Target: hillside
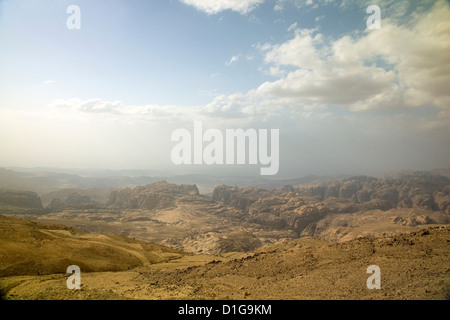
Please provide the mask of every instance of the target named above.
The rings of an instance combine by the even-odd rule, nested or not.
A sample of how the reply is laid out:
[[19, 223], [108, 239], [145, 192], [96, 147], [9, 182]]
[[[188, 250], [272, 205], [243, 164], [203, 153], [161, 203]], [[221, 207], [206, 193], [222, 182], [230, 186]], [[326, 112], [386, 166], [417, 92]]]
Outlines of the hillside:
[[75, 194], [85, 197], [89, 197], [90, 201], [94, 201], [98, 202], [102, 204], [106, 204], [112, 191], [115, 189], [111, 188], [103, 187], [105, 188], [88, 188], [84, 189], [76, 188], [66, 188], [55, 191], [48, 193], [42, 195], [41, 198], [43, 206], [49, 205], [54, 199], [58, 199], [65, 203], [70, 202], [70, 198]]
[[52, 274], [57, 273], [65, 273], [67, 267], [71, 265], [77, 265], [85, 271], [89, 272], [100, 271], [121, 271], [153, 263], [159, 263], [179, 258], [184, 254], [176, 250], [144, 242], [133, 240], [122, 236], [109, 234], [89, 234], [61, 225], [44, 224], [12, 218], [0, 216], [0, 277], [11, 276]]
[[26, 208], [31, 209], [42, 209], [43, 207], [40, 199], [36, 193], [27, 191], [23, 191], [9, 190], [0, 189], [0, 205], [13, 206]]
[[35, 192], [19, 190], [4, 189], [0, 189], [0, 214], [14, 214], [23, 215], [30, 214], [35, 215], [44, 214], [48, 212], [48, 211], [44, 209], [40, 198]]
[[193, 253], [219, 254], [236, 251], [245, 252], [266, 245], [307, 237], [339, 242], [365, 237], [391, 236], [402, 233], [415, 231], [418, 226], [450, 224], [450, 178], [428, 174], [418, 173], [413, 175], [405, 175], [397, 179], [380, 179], [369, 177], [357, 177], [311, 186], [285, 186], [279, 189], [267, 190], [259, 188], [241, 188], [222, 185], [215, 188], [211, 198], [201, 195], [196, 185], [178, 185], [162, 181], [143, 186], [112, 191], [106, 205], [96, 202], [87, 194], [70, 188], [55, 194], [66, 198], [54, 198], [44, 210], [46, 214], [36, 215], [20, 207], [6, 210], [0, 205], [0, 210], [13, 216], [45, 223], [64, 224], [86, 232], [119, 234]]
[[[0, 278], [6, 298], [11, 299], [148, 299], [152, 300], [167, 299], [204, 299], [263, 300], [342, 299], [445, 299], [449, 297], [450, 287], [450, 226], [437, 226], [391, 237], [358, 239], [339, 244], [308, 238], [268, 246], [243, 254], [227, 254], [219, 256], [186, 256], [166, 263], [142, 264], [128, 271], [82, 273], [82, 290], [67, 290], [65, 282], [68, 276], [62, 274], [20, 277], [14, 276]], [[365, 284], [370, 275], [366, 272], [369, 265], [378, 265], [381, 270], [381, 290], [369, 290]], [[104, 243], [91, 242], [91, 252], [104, 252]], [[119, 260], [111, 255], [103, 260], [115, 263]], [[129, 265], [139, 264], [134, 253]], [[123, 248], [135, 247], [125, 241]]]
[[175, 207], [175, 200], [185, 197], [194, 196], [192, 197], [200, 196], [198, 189], [195, 185], [180, 185], [170, 184], [165, 181], [160, 181], [144, 186], [140, 186], [132, 189], [128, 188], [111, 192], [107, 205], [115, 208], [124, 209], [145, 209], [149, 210], [158, 209], [164, 209], [172, 207]]

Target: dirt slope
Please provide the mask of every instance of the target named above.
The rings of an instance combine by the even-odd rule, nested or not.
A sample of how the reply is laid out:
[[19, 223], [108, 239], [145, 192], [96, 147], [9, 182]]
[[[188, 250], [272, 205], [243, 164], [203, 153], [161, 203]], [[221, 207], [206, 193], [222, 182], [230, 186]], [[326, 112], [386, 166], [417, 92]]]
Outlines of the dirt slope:
[[0, 276], [35, 275], [64, 273], [69, 265], [77, 265], [85, 271], [117, 271], [126, 270], [148, 264], [162, 262], [181, 257], [183, 253], [175, 250], [144, 242], [134, 240], [118, 235], [104, 235], [83, 233], [75, 229], [60, 225], [50, 225], [1, 216], [0, 217]]
[[[68, 290], [66, 286], [67, 275], [61, 274], [34, 276], [12, 276], [0, 278], [0, 282], [7, 299], [248, 299], [252, 300], [267, 299], [438, 299], [449, 299], [450, 285], [450, 226], [426, 227], [416, 227], [414, 232], [390, 237], [357, 239], [342, 243], [333, 243], [322, 240], [307, 238], [261, 248], [249, 253], [228, 253], [221, 256], [186, 255], [178, 259], [156, 264], [144, 264], [141, 259], [150, 259], [141, 251], [142, 255], [137, 255], [137, 242], [120, 238], [107, 238], [120, 241], [116, 251], [109, 258], [109, 263], [114, 264], [121, 262], [119, 250], [128, 250], [129, 266], [140, 265], [131, 270], [114, 272], [87, 272], [82, 268], [82, 289], [77, 291]], [[369, 276], [366, 272], [369, 265], [378, 265], [381, 270], [381, 290], [369, 290], [365, 283]], [[97, 239], [89, 238], [92, 252], [99, 253], [105, 250], [104, 237]], [[62, 259], [68, 254], [67, 250], [59, 254]], [[102, 256], [104, 262], [108, 261], [108, 257]], [[3, 240], [1, 250], [4, 255]]]

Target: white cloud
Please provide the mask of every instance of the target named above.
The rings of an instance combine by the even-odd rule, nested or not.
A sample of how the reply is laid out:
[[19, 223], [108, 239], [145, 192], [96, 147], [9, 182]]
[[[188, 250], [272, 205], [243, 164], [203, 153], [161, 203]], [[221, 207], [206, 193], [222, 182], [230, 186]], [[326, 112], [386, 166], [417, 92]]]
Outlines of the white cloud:
[[55, 81], [53, 80], [47, 80], [43, 82], [43, 85], [47, 85], [45, 86], [50, 85], [51, 85], [55, 83]]
[[298, 23], [296, 22], [292, 24], [291, 24], [287, 30], [289, 32], [293, 30], [296, 30], [298, 25]]
[[[209, 104], [202, 106], [193, 106], [189, 107], [170, 105], [126, 105], [120, 101], [105, 101], [101, 99], [94, 99], [84, 100], [78, 99], [56, 100], [47, 106], [49, 107], [37, 113], [33, 113], [33, 117], [39, 117], [56, 121], [85, 122], [120, 123], [147, 123], [173, 125], [203, 119], [207, 121], [214, 121], [223, 122], [229, 120], [231, 123], [237, 119], [246, 122], [249, 116], [261, 115], [264, 111], [257, 108], [256, 101], [256, 97], [253, 104], [250, 94], [217, 95], [216, 90], [201, 90], [198, 94], [214, 97]], [[29, 116], [29, 111], [23, 114]]]
[[286, 73], [287, 72], [283, 70], [278, 67], [270, 67], [269, 72], [270, 75], [277, 77], [281, 77], [285, 75]]
[[120, 101], [107, 101], [100, 99], [91, 99], [87, 100], [75, 99], [69, 99], [67, 100], [56, 100], [50, 104], [47, 109], [43, 110], [42, 113], [45, 117], [51, 115], [60, 119], [71, 119], [75, 121], [126, 122], [128, 123], [135, 122], [159, 122], [164, 121], [169, 123], [193, 118], [200, 108], [196, 107], [189, 108], [169, 105], [164, 106], [156, 105], [144, 105], [138, 106], [126, 105]]
[[[388, 109], [398, 109], [434, 105], [442, 110], [450, 106], [450, 92], [447, 87], [450, 81], [450, 10], [445, 1], [438, 1], [432, 10], [416, 17], [406, 25], [397, 25], [387, 18], [381, 30], [366, 31], [359, 35], [352, 34], [335, 39], [327, 38], [316, 29], [298, 29], [295, 24], [291, 26], [295, 33], [292, 38], [280, 44], [259, 43], [252, 46], [264, 53], [267, 73], [280, 79], [273, 81], [269, 81], [246, 93], [215, 97], [212, 102], [204, 106], [189, 107], [148, 105], [144, 106], [125, 106], [121, 101], [104, 101], [97, 99], [83, 101], [79, 100], [55, 101], [52, 106], [65, 106], [84, 114], [96, 114], [145, 121], [176, 121], [180, 119], [193, 119], [197, 117], [212, 117], [224, 119], [267, 116], [267, 110], [277, 110], [269, 114], [275, 115], [283, 109], [299, 106], [311, 110], [325, 110], [330, 106], [338, 106], [353, 111]], [[239, 61], [241, 55], [235, 55], [225, 64], [229, 66]]]
[[280, 12], [284, 10], [284, 8], [282, 4], [281, 3], [277, 3], [274, 7], [274, 11], [276, 11]]
[[235, 55], [237, 56], [232, 56], [232, 58], [228, 61], [226, 62], [226, 66], [230, 66], [239, 61], [240, 57], [240, 55]]
[[222, 95], [215, 97], [213, 101], [207, 105], [205, 107], [202, 111], [202, 113], [207, 114], [213, 117], [224, 118], [239, 118], [243, 116], [242, 109], [243, 104], [245, 104], [244, 96], [241, 94], [235, 94], [228, 96]]
[[265, 45], [261, 48], [267, 50], [266, 54], [265, 61], [269, 63], [273, 63], [277, 65], [289, 65], [299, 67], [317, 66], [321, 64], [321, 60], [319, 56], [319, 52], [316, 50], [316, 46], [321, 40], [321, 35], [319, 34], [314, 37], [312, 35], [315, 30], [296, 30], [295, 38], [280, 45], [270, 46]]
[[444, 1], [438, 1], [429, 13], [417, 16], [406, 25], [396, 25], [393, 20], [385, 19], [381, 30], [367, 31], [359, 37], [347, 35], [335, 40], [327, 39], [316, 30], [304, 30], [296, 29], [295, 37], [281, 44], [257, 46], [265, 55], [265, 60], [274, 75], [285, 68], [289, 71], [278, 80], [262, 84], [257, 90], [259, 94], [275, 97], [290, 105], [339, 105], [354, 111], [416, 107], [432, 104], [440, 108], [448, 108], [450, 104], [450, 54], [450, 8]]
[[70, 108], [75, 109], [83, 113], [88, 113], [111, 114], [119, 114], [120, 110], [123, 106], [123, 103], [120, 101], [115, 101], [111, 102], [107, 101], [104, 101], [100, 99], [92, 99], [84, 101], [77, 99], [66, 100], [68, 101], [61, 100], [57, 100], [50, 104], [54, 107]]
[[253, 45], [252, 46], [252, 47], [262, 51], [266, 51], [270, 49], [272, 47], [270, 43], [266, 43], [262, 44], [261, 43], [257, 43]]
[[208, 14], [216, 14], [222, 11], [226, 10], [230, 10], [245, 14], [251, 11], [265, 0], [179, 0], [186, 4], [194, 7], [198, 10], [205, 12]]
[[317, 23], [324, 19], [325, 17], [325, 15], [320, 15], [322, 16], [318, 16], [315, 18], [315, 22]]
[[277, 12], [282, 12], [285, 8], [284, 3], [285, 5], [286, 0], [277, 0], [277, 2], [274, 7], [273, 10]]

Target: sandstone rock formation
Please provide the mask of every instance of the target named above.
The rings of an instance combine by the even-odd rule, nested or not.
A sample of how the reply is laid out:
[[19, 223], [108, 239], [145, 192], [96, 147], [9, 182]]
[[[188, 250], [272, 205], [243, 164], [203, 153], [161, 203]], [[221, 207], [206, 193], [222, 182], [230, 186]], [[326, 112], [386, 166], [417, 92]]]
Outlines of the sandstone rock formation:
[[368, 205], [374, 208], [375, 204], [379, 209], [386, 210], [394, 208], [410, 208], [419, 207], [434, 210], [439, 210], [443, 212], [447, 212], [450, 202], [449, 192], [450, 190], [450, 178], [442, 176], [418, 172], [420, 173], [405, 175], [395, 179], [380, 179], [364, 176], [355, 177], [319, 186], [307, 187], [302, 186], [294, 187], [294, 191], [300, 195], [319, 196], [321, 200], [333, 198], [340, 199], [348, 199], [357, 204], [366, 204], [365, 209]]
[[63, 211], [65, 209], [100, 209], [104, 206], [100, 203], [91, 199], [88, 195], [82, 195], [77, 192], [70, 193], [63, 201], [59, 198], [54, 198], [49, 205], [45, 208], [48, 212], [52, 212], [54, 213]]
[[20, 207], [34, 209], [42, 209], [42, 205], [41, 200], [35, 192], [24, 191], [8, 190], [0, 190], [0, 204]]
[[[286, 186], [280, 189], [270, 191], [256, 188], [243, 188], [220, 186], [214, 190], [212, 199], [241, 210], [247, 214], [246, 221], [258, 224], [268, 229], [289, 229], [295, 231], [298, 236], [310, 236], [324, 233], [324, 228], [335, 228], [336, 226], [325, 223], [319, 229], [316, 224], [327, 217], [342, 214], [351, 214], [376, 210], [387, 211], [393, 209], [400, 209], [417, 208], [450, 214], [450, 178], [426, 173], [417, 173], [402, 176], [396, 179], [379, 179], [372, 177], [360, 176], [316, 186]], [[414, 215], [406, 218], [402, 218], [394, 223], [406, 226], [412, 226], [435, 223], [426, 215]], [[447, 219], [443, 216], [440, 223], [446, 223]]]
[[264, 198], [270, 197], [273, 193], [267, 190], [256, 188], [245, 188], [229, 187], [225, 185], [222, 185], [215, 188], [212, 195], [212, 201], [219, 201], [225, 204], [248, 213], [248, 211], [250, 206], [259, 199]]
[[211, 232], [188, 237], [183, 241], [182, 248], [190, 252], [205, 253], [217, 255], [229, 252], [246, 252], [251, 251], [261, 246], [261, 242], [257, 237], [250, 233], [241, 231], [242, 232], [237, 232], [222, 234]]
[[[162, 244], [186, 251], [218, 254], [230, 251], [248, 251], [255, 247], [303, 237], [312, 237], [338, 242], [351, 240], [363, 236], [384, 236], [409, 231], [418, 226], [450, 223], [450, 178], [424, 173], [416, 173], [394, 178], [381, 179], [363, 176], [311, 186], [287, 186], [272, 190], [232, 187], [221, 185], [215, 188], [211, 198], [200, 195], [196, 185], [177, 185], [162, 181], [134, 188], [128, 188], [111, 192], [106, 208], [84, 193], [76, 190], [65, 190], [62, 198], [55, 198], [46, 209], [51, 213], [37, 217], [30, 212], [30, 219], [41, 219], [47, 222], [65, 223], [86, 232], [115, 233]], [[20, 207], [14, 214], [24, 216], [24, 210]]]
[[110, 196], [107, 206], [111, 206], [124, 209], [145, 209], [149, 210], [170, 208], [175, 206], [175, 200], [178, 198], [193, 196], [200, 196], [198, 189], [195, 185], [180, 185], [170, 184], [165, 181], [161, 181], [144, 186], [140, 186], [133, 189], [128, 188], [117, 191], [113, 191]]

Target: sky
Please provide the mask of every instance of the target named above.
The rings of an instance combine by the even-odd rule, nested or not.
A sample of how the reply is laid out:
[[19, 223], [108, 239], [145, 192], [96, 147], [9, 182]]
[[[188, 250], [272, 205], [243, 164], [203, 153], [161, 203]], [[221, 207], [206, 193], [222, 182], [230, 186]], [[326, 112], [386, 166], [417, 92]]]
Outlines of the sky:
[[[397, 169], [422, 170], [450, 167], [450, 1], [368, 0], [351, 1], [347, 0], [87, 0], [0, 0], [0, 167], [43, 167], [121, 169], [154, 169], [174, 173], [259, 174], [260, 165], [174, 165], [170, 154], [176, 143], [170, 139], [174, 130], [182, 128], [194, 132], [194, 121], [202, 121], [204, 129], [279, 129], [279, 177], [338, 174], [373, 174]], [[374, 12], [366, 10], [371, 5], [378, 5], [381, 15], [381, 28], [369, 28], [367, 22]], [[79, 16], [68, 10], [71, 5], [79, 7]], [[68, 28], [74, 20], [80, 28]]]

